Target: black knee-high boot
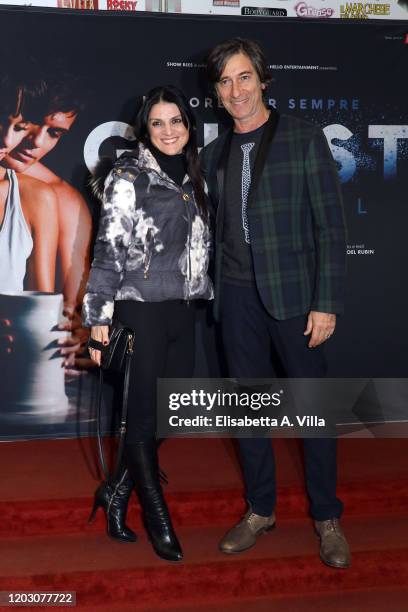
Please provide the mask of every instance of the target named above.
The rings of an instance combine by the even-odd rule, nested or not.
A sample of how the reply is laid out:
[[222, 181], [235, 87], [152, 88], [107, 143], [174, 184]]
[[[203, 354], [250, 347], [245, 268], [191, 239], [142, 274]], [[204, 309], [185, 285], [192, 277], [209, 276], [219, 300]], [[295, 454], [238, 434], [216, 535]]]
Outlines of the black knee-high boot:
[[158, 556], [169, 561], [180, 561], [183, 556], [179, 542], [173, 528], [168, 509], [163, 494], [160, 481], [157, 451], [157, 443], [155, 439], [136, 441], [126, 446], [126, 454], [127, 464], [139, 496], [145, 525], [153, 547]]
[[123, 467], [116, 481], [112, 483], [104, 482], [98, 487], [95, 493], [93, 508], [88, 522], [92, 522], [99, 507], [103, 507], [107, 522], [107, 532], [109, 536], [117, 540], [125, 542], [136, 542], [137, 536], [131, 529], [127, 527], [125, 522], [126, 518], [128, 504], [134, 485], [133, 481], [127, 468]]

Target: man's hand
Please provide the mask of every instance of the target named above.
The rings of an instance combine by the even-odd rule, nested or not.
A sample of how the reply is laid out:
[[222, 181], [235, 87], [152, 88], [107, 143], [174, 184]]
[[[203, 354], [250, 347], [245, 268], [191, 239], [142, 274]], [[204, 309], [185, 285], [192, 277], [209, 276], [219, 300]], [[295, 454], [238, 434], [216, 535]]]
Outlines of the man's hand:
[[310, 340], [308, 345], [309, 349], [315, 347], [327, 340], [334, 332], [336, 324], [336, 314], [324, 313], [315, 311], [311, 311], [308, 316], [307, 326], [304, 335], [306, 336], [311, 334]]
[[[91, 331], [91, 337], [95, 340], [105, 345], [109, 344], [109, 326], [105, 325], [99, 326], [92, 326]], [[100, 367], [101, 361], [101, 351], [94, 349], [90, 348], [89, 350], [91, 359]]]

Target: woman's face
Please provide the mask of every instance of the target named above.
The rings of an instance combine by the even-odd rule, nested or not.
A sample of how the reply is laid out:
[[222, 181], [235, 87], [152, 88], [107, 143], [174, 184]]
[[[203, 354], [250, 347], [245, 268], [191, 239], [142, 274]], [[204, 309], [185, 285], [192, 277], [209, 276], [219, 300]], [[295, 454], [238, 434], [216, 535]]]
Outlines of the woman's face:
[[164, 102], [160, 102], [152, 106], [148, 119], [148, 131], [151, 142], [155, 147], [163, 153], [170, 155], [180, 154], [187, 143], [189, 139], [189, 131], [184, 125], [180, 111], [177, 105], [173, 103]]

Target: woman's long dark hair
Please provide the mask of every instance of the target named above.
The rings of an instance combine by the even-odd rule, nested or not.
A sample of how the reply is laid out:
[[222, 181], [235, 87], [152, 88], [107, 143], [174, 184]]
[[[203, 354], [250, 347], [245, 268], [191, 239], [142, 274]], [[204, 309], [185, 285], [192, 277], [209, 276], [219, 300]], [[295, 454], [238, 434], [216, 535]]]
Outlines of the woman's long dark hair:
[[147, 95], [137, 115], [135, 126], [135, 134], [138, 140], [147, 145], [151, 144], [148, 129], [148, 121], [151, 110], [154, 105], [163, 102], [172, 103], [176, 105], [180, 112], [184, 126], [189, 130], [189, 139], [183, 151], [186, 160], [187, 172], [193, 186], [196, 203], [201, 216], [206, 220], [208, 217], [208, 213], [204, 188], [204, 180], [200, 168], [197, 148], [196, 125], [195, 119], [188, 102], [183, 93], [177, 88], [170, 85], [154, 87]]

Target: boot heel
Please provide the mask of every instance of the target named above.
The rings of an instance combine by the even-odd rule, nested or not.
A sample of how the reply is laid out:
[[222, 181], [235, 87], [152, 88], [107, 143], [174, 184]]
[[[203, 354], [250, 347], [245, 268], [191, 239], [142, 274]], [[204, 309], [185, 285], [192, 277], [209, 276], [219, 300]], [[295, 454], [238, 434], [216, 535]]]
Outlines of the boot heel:
[[98, 499], [95, 499], [91, 512], [88, 519], [88, 524], [92, 523], [94, 521], [96, 514], [98, 510], [101, 505]]
[[102, 482], [95, 492], [94, 503], [87, 523], [92, 523], [100, 506], [104, 512], [107, 526], [107, 534], [114, 539], [123, 542], [135, 542], [137, 538], [136, 534], [126, 525], [125, 521], [129, 498], [133, 488], [133, 482], [128, 476], [127, 470], [125, 470], [122, 475], [119, 481], [114, 484]]
[[276, 522], [274, 523], [268, 527], [266, 529], [265, 527], [265, 532], [268, 532], [272, 530], [276, 527]]

